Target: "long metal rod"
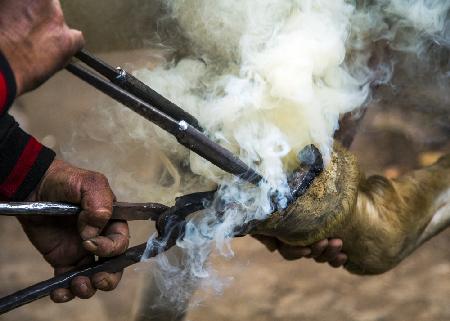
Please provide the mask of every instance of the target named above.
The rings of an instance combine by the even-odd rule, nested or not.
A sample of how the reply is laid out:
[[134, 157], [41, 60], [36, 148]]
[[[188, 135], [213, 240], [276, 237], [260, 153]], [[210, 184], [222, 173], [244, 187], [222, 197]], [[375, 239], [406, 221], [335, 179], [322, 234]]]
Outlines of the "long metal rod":
[[235, 155], [223, 147], [209, 139], [206, 135], [184, 121], [178, 121], [174, 119], [128, 92], [106, 80], [100, 77], [83, 67], [72, 63], [65, 68], [73, 74], [107, 95], [126, 106], [143, 117], [152, 122], [176, 137], [179, 143], [186, 147], [225, 171], [241, 178], [253, 184], [257, 184], [263, 180], [262, 176], [254, 170], [248, 166]]
[[[78, 215], [81, 211], [81, 207], [76, 205], [66, 203], [44, 202], [12, 202], [6, 203], [0, 202], [0, 216], [11, 216], [20, 217], [39, 216], [64, 217]], [[158, 203], [131, 203], [117, 202], [113, 204], [113, 212], [110, 219], [131, 221], [136, 220], [156, 220], [160, 214], [169, 209], [169, 207]]]
[[184, 121], [199, 130], [203, 131], [196, 118], [172, 102], [161, 95], [132, 75], [120, 68], [115, 68], [83, 49], [75, 55], [76, 58], [95, 70], [121, 88], [131, 93], [140, 99], [150, 104], [172, 118], [178, 121]]
[[[98, 262], [93, 265], [74, 271], [68, 272], [36, 284], [32, 286], [7, 296], [0, 299], [0, 315], [49, 295], [53, 291], [60, 288], [69, 288], [72, 280], [76, 277], [81, 276], [85, 276], [89, 277], [99, 272], [106, 272], [113, 273], [118, 272], [129, 266], [140, 262], [146, 248], [146, 243], [128, 249], [123, 255], [102, 262]], [[159, 252], [155, 250], [149, 256], [156, 256]]]
[[45, 216], [57, 216], [61, 217], [77, 215], [81, 212], [80, 206], [69, 204], [64, 203], [42, 202], [11, 202], [7, 203], [0, 203], [0, 216], [24, 216], [37, 215], [37, 214]]

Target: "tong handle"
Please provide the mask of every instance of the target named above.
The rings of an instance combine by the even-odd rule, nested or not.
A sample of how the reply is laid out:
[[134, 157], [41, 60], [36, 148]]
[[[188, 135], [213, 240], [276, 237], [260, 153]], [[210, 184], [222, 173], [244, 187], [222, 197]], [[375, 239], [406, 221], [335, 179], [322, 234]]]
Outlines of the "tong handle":
[[184, 110], [180, 107], [164, 97], [154, 90], [135, 77], [119, 67], [115, 68], [111, 66], [99, 58], [84, 49], [83, 49], [74, 56], [79, 60], [96, 71], [116, 85], [134, 95], [138, 98], [148, 103], [177, 121], [186, 121], [186, 122], [200, 131], [203, 131], [198, 121], [195, 117]]
[[[35, 216], [62, 217], [68, 217], [78, 215], [81, 211], [81, 207], [72, 204], [64, 203], [42, 202], [12, 202], [8, 203], [0, 203], [0, 216], [14, 216], [18, 217]], [[166, 211], [168, 207], [162, 204], [156, 203], [129, 203], [117, 202], [113, 204], [113, 211], [111, 219], [131, 221], [136, 220], [157, 220], [160, 214]]]
[[128, 249], [124, 254], [117, 257], [98, 261], [94, 264], [74, 271], [70, 271], [60, 275], [41, 282], [0, 299], [0, 315], [49, 295], [55, 290], [61, 288], [69, 288], [73, 279], [79, 276], [85, 276], [89, 277], [99, 272], [106, 272], [113, 273], [118, 272], [131, 265], [138, 263], [141, 259], [146, 247], [146, 243]]
[[81, 208], [79, 206], [66, 203], [38, 202], [11, 202], [7, 203], [0, 203], [0, 216], [29, 216], [33, 215], [46, 216], [55, 216], [59, 217], [66, 216], [71, 216], [79, 214], [81, 212]]

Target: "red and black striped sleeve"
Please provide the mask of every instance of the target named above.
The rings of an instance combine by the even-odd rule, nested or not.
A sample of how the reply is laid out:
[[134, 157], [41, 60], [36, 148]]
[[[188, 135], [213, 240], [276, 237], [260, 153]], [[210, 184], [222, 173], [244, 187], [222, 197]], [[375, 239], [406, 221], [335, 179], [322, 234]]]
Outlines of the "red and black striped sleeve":
[[16, 94], [16, 85], [13, 72], [4, 56], [0, 52], [0, 199], [16, 201], [25, 200], [30, 193], [36, 188], [55, 156], [54, 152], [42, 145], [33, 137], [24, 132], [14, 118], [7, 113], [8, 109], [14, 101]]

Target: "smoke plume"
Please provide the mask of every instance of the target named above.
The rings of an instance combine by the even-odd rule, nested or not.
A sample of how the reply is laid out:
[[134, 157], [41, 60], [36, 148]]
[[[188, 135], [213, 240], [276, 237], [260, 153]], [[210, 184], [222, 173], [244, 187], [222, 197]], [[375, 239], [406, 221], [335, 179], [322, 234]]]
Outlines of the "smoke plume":
[[[114, 177], [112, 183], [117, 193], [128, 200], [150, 200], [156, 195], [168, 202], [177, 194], [195, 190], [207, 190], [216, 185], [220, 186], [218, 195], [223, 200], [236, 202], [242, 206], [227, 211], [219, 222], [214, 211], [208, 210], [198, 214], [188, 222], [186, 236], [177, 243], [183, 251], [181, 262], [175, 264], [162, 255], [158, 260], [160, 286], [165, 298], [178, 302], [187, 300], [179, 286], [187, 276], [209, 280], [215, 290], [221, 288], [211, 278], [211, 270], [206, 262], [213, 243], [223, 255], [232, 256], [228, 238], [235, 228], [255, 219], [260, 220], [268, 217], [273, 209], [269, 197], [271, 188], [276, 187], [284, 195], [288, 195], [287, 176], [298, 165], [297, 154], [305, 145], [314, 144], [321, 150], [326, 163], [330, 158], [334, 133], [337, 129], [340, 115], [366, 106], [375, 95], [373, 88], [387, 85], [393, 98], [409, 82], [416, 81], [416, 86], [432, 84], [441, 88], [439, 101], [448, 107], [448, 97], [450, 30], [449, 16], [450, 2], [446, 0], [381, 0], [375, 1], [309, 0], [166, 0], [166, 12], [158, 21], [159, 38], [163, 46], [170, 44], [172, 55], [165, 56], [163, 63], [155, 68], [138, 70], [134, 73], [147, 84], [197, 117], [211, 138], [240, 156], [245, 162], [263, 174], [270, 182], [257, 188], [249, 187], [192, 153], [179, 146], [173, 138], [127, 110], [114, 106], [94, 107], [68, 145], [62, 144], [63, 156], [80, 164], [99, 164], [98, 169]], [[84, 148], [86, 141], [100, 142], [106, 147], [93, 153]], [[132, 174], [121, 169], [130, 158], [135, 166]], [[279, 206], [286, 205], [286, 199], [279, 199]], [[102, 159], [100, 164], [99, 155], [112, 155]], [[407, 100], [415, 101], [412, 94]]]

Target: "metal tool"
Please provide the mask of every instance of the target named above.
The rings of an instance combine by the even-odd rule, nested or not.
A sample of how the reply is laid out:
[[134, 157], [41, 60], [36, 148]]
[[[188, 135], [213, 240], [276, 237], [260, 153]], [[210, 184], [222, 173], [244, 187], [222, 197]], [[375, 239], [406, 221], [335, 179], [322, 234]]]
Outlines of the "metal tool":
[[[169, 101], [138, 80], [121, 69], [115, 69], [86, 51], [81, 51], [76, 57], [101, 75], [99, 75], [75, 63], [68, 64], [67, 70], [96, 88], [160, 127], [175, 136], [180, 143], [225, 171], [256, 185], [265, 180], [262, 176], [229, 151], [211, 140], [204, 134], [196, 118]], [[81, 269], [63, 274], [32, 286], [0, 299], [0, 314], [4, 313], [48, 295], [55, 289], [69, 287], [72, 280], [78, 276], [90, 276], [99, 272], [118, 272], [131, 265], [140, 262], [144, 254], [149, 258], [156, 256], [174, 246], [177, 240], [184, 237], [186, 218], [191, 214], [210, 207], [215, 196], [215, 191], [200, 193], [196, 193], [177, 198], [174, 207], [168, 207], [158, 203], [137, 204], [115, 203], [112, 219], [133, 220], [152, 220], [156, 222], [158, 237], [149, 247], [143, 244], [130, 248], [123, 254], [114, 258], [100, 260], [94, 264]], [[19, 216], [33, 215], [46, 216], [66, 216], [75, 215], [80, 212], [80, 208], [69, 204], [47, 203], [0, 203], [0, 215]], [[309, 146], [308, 156], [298, 172], [293, 175], [291, 180], [292, 200], [304, 194], [314, 179], [323, 169], [323, 162], [319, 151], [313, 146]], [[251, 224], [236, 231], [235, 236], [241, 236], [251, 231]], [[273, 198], [277, 198], [277, 191], [273, 190]], [[225, 208], [233, 204], [220, 204]], [[279, 210], [274, 206], [273, 211]]]
[[[75, 277], [82, 276], [91, 276], [99, 272], [107, 272], [112, 273], [120, 271], [129, 266], [140, 262], [145, 252], [147, 258], [152, 258], [174, 246], [177, 240], [183, 238], [186, 219], [189, 215], [211, 206], [216, 195], [216, 191], [190, 194], [176, 199], [175, 205], [171, 207], [156, 203], [131, 204], [127, 203], [115, 203], [113, 211], [113, 219], [134, 220], [138, 219], [155, 221], [158, 233], [158, 237], [148, 249], [146, 243], [130, 248], [123, 254], [114, 258], [100, 260], [94, 264], [78, 270], [65, 273], [32, 286], [0, 299], [0, 315], [48, 295], [54, 290], [60, 288], [68, 288]], [[323, 171], [323, 161], [319, 151], [312, 145], [306, 147], [300, 154], [301, 164], [299, 170], [291, 175], [289, 184], [295, 198], [302, 197], [314, 180]], [[78, 206], [56, 203], [0, 203], [0, 215], [13, 216], [22, 216], [26, 215], [35, 216], [67, 216], [79, 214], [80, 210]], [[249, 222], [248, 224], [237, 229], [234, 236], [244, 236], [251, 231], [256, 222]], [[222, 209], [234, 204], [221, 204]]]
[[[174, 246], [177, 239], [182, 238], [184, 231], [185, 218], [193, 213], [203, 209], [210, 205], [214, 197], [215, 191], [210, 192], [196, 193], [177, 198], [174, 207], [168, 207], [161, 204], [153, 203], [135, 204], [115, 203], [113, 214], [113, 219], [134, 220], [139, 219], [146, 220], [150, 219], [156, 222], [158, 233], [157, 241], [148, 249], [146, 243], [130, 248], [123, 254], [114, 258], [100, 260], [93, 264], [77, 270], [68, 272], [39, 283], [0, 299], [0, 315], [49, 295], [53, 291], [59, 288], [69, 288], [72, 280], [79, 276], [91, 276], [99, 272], [106, 272], [113, 273], [118, 272], [129, 266], [140, 262], [145, 252], [148, 258], [154, 257]], [[79, 214], [80, 207], [67, 204], [49, 203], [24, 203], [7, 205], [3, 203], [0, 207], [0, 215], [13, 216], [69, 216]], [[61, 209], [60, 214], [57, 209]], [[28, 208], [29, 212], [25, 212]]]
[[[14, 216], [18, 217], [39, 216], [64, 217], [80, 214], [81, 210], [80, 206], [63, 203], [41, 202], [11, 202], [9, 203], [0, 203], [0, 216]], [[129, 203], [117, 202], [113, 204], [113, 211], [111, 219], [116, 220], [124, 220], [128, 221], [143, 220], [151, 220], [156, 221], [160, 214], [170, 208], [162, 204], [154, 203]]]
[[241, 178], [253, 184], [257, 184], [264, 180], [262, 176], [225, 148], [214, 142], [197, 128], [201, 128], [195, 118], [132, 76], [121, 69], [115, 69], [86, 51], [83, 51], [74, 56], [100, 74], [100, 76], [76, 63], [69, 64], [65, 69], [107, 95], [114, 99], [173, 135], [179, 143], [225, 171]]
[[[110, 81], [124, 90], [134, 95], [138, 98], [150, 104], [162, 112], [170, 116], [177, 121], [184, 121], [200, 131], [204, 131], [196, 118], [152, 89], [135, 77], [119, 67], [115, 68], [106, 63], [90, 53], [86, 50], [82, 50], [75, 56], [81, 61], [92, 68]], [[68, 69], [74, 68], [78, 65], [69, 65]]]

